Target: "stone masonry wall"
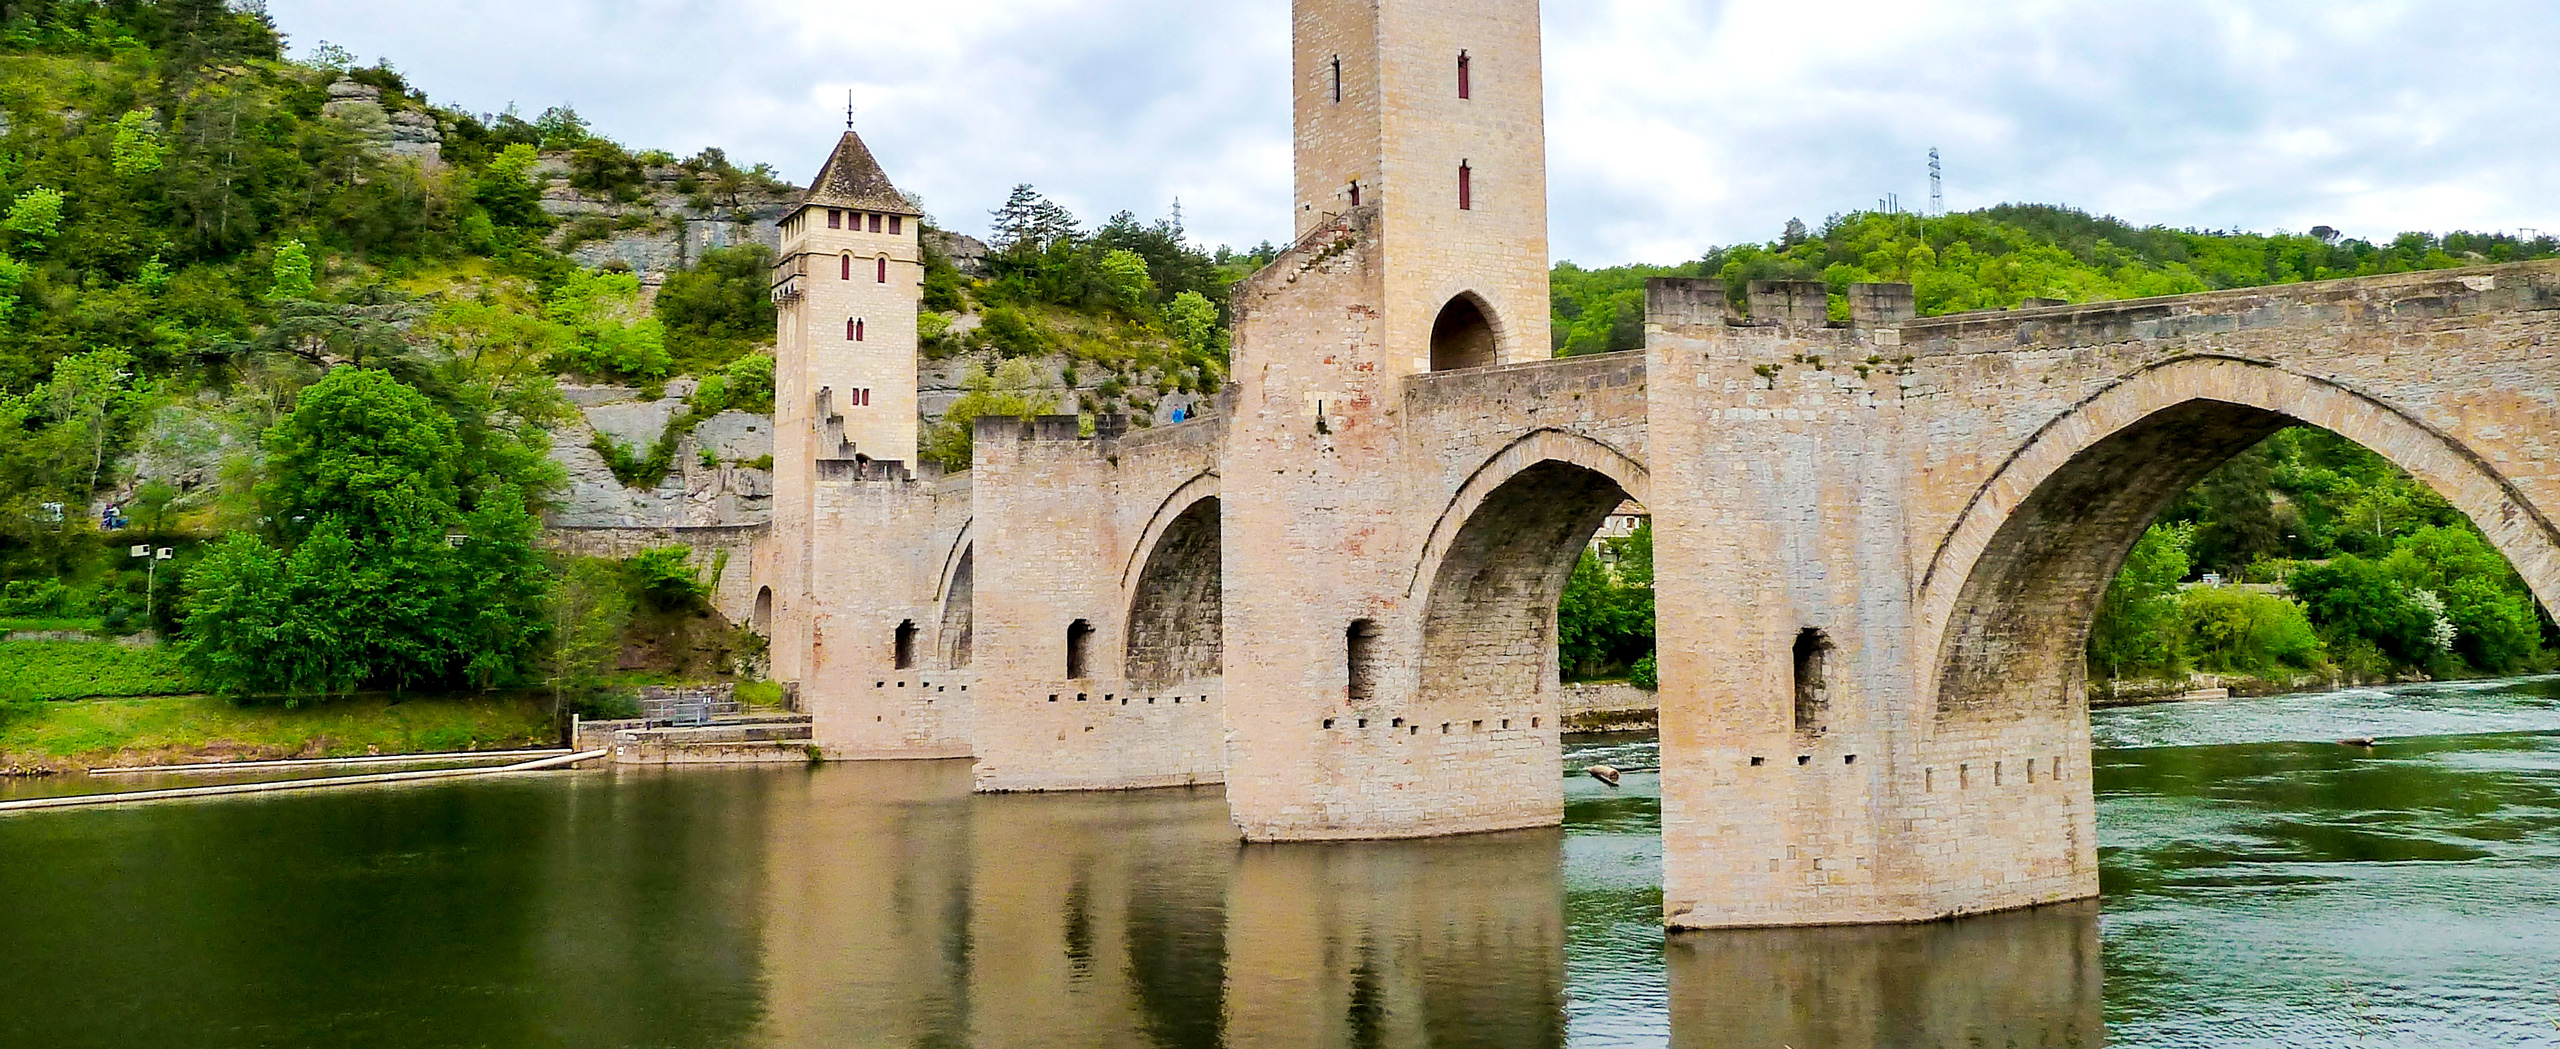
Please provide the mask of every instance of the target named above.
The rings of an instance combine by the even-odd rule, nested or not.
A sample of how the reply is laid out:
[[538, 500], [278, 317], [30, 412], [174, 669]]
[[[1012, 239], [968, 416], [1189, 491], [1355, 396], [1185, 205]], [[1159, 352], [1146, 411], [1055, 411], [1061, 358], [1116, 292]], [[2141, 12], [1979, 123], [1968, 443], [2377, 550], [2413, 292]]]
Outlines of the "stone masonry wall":
[[[985, 791], [1109, 790], [1220, 782], [1225, 770], [1222, 679], [1204, 656], [1160, 664], [1183, 674], [1146, 673], [1136, 682], [1127, 665], [1131, 611], [1150, 590], [1150, 561], [1156, 554], [1189, 555], [1189, 563], [1161, 565], [1154, 591], [1220, 587], [1214, 531], [1205, 552], [1194, 528], [1217, 528], [1217, 511], [1224, 430], [1215, 419], [1133, 432], [1111, 419], [1096, 437], [1080, 437], [1075, 416], [1051, 416], [1032, 422], [991, 418], [978, 421], [975, 468], [975, 669], [980, 682], [976, 786]], [[1222, 624], [1201, 617], [1216, 610], [1196, 597], [1188, 608], [1174, 607], [1150, 620], [1157, 632], [1140, 642], [1199, 651], [1213, 645]], [[1082, 654], [1071, 672], [1070, 636], [1080, 622]]]

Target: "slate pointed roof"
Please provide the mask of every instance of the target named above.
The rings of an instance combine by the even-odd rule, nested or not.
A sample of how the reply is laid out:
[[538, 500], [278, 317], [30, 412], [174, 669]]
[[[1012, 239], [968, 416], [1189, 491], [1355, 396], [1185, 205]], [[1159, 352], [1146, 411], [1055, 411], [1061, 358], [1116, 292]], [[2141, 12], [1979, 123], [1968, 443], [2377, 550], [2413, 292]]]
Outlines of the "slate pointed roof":
[[801, 198], [800, 207], [816, 206], [921, 216], [922, 212], [895, 187], [857, 133], [848, 129], [825, 165]]

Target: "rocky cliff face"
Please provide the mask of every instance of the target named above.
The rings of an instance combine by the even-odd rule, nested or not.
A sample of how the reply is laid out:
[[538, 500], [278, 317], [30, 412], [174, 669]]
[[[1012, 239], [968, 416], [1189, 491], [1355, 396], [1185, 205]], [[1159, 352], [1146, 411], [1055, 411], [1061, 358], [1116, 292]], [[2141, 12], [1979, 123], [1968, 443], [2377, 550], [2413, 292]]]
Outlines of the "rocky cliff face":
[[565, 386], [562, 391], [579, 409], [582, 421], [553, 431], [551, 456], [569, 470], [570, 484], [546, 523], [561, 529], [636, 529], [694, 528], [764, 524], [771, 519], [773, 427], [770, 417], [735, 411], [712, 416], [676, 442], [673, 468], [657, 486], [640, 490], [625, 486], [593, 445], [598, 436], [643, 452], [662, 438], [667, 428], [684, 410], [683, 397], [692, 393], [690, 382], [678, 379], [658, 400], [644, 400], [638, 389], [613, 386]]

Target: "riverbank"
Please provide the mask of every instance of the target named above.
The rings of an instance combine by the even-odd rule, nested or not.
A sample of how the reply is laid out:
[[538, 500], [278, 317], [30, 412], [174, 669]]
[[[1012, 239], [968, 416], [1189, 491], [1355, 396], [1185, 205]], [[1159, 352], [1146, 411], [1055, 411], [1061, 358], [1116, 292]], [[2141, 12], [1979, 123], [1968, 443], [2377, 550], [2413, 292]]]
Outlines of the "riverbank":
[[541, 748], [557, 745], [558, 736], [547, 700], [521, 696], [390, 700], [379, 696], [332, 701], [290, 710], [279, 707], [241, 707], [220, 699], [201, 696], [85, 700], [38, 703], [0, 714], [0, 767], [28, 771], [73, 771], [118, 766]]

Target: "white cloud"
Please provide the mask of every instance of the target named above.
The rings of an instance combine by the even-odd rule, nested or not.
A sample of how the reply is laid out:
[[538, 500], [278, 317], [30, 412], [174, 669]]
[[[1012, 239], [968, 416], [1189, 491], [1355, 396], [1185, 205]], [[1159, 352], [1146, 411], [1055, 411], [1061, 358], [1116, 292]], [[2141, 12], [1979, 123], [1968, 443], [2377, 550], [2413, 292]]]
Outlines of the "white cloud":
[[[1779, 4], [1733, 0], [1556, 0], [1546, 10], [1554, 240], [1558, 256], [1593, 264], [1686, 258], [1716, 243], [1769, 238], [1784, 222], [1870, 206], [1887, 192], [1923, 204], [1927, 149], [1945, 149], [1953, 208], [2016, 200], [2068, 203], [2138, 221], [2213, 228], [2304, 229], [2324, 223], [2377, 238], [2406, 229], [2560, 227], [2560, 209], [2545, 190], [2560, 147], [2560, 113], [2544, 97], [2560, 52], [2560, 9], [2528, 0], [2471, 3], [2457, 17], [2417, 0], [1893, 0]], [[1180, 197], [1196, 238], [1243, 245], [1289, 232], [1287, 0], [946, 0], [916, 4], [876, 0], [270, 0], [300, 51], [323, 39], [392, 61], [439, 101], [481, 111], [572, 102], [601, 130], [634, 145], [688, 151], [711, 144], [805, 180], [834, 136], [850, 88], [866, 135], [899, 181], [953, 227], [975, 229], [1015, 182], [1033, 182], [1092, 221], [1124, 208], [1152, 218]]]

